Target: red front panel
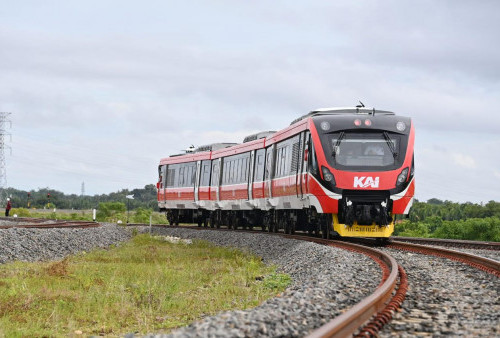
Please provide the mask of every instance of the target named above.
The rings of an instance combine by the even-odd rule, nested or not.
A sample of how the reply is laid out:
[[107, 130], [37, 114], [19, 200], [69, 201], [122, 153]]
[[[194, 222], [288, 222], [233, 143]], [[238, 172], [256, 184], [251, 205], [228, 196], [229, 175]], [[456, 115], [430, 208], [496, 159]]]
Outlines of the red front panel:
[[313, 195], [317, 198], [321, 205], [323, 213], [331, 213], [338, 214], [338, 200], [334, 199], [326, 194], [325, 192], [318, 182], [312, 176], [308, 176], [308, 185], [309, 193]]
[[410, 185], [403, 198], [394, 201], [393, 204], [393, 214], [403, 214], [414, 195], [415, 187], [415, 181], [413, 180], [410, 184]]

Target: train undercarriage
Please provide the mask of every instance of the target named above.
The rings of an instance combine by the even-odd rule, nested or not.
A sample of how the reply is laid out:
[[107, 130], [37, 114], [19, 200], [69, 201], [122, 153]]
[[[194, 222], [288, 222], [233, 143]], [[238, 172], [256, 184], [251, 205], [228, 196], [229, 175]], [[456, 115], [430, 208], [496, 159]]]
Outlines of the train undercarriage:
[[[309, 234], [321, 235], [322, 238], [349, 237], [355, 236], [354, 232], [361, 234], [356, 236], [378, 237], [388, 237], [392, 234], [394, 227], [393, 218], [384, 206], [372, 204], [362, 204], [358, 203], [352, 208], [343, 208], [339, 214], [329, 214], [319, 213], [313, 208], [298, 210], [278, 210], [272, 209], [267, 211], [257, 210], [217, 210], [211, 211], [203, 209], [170, 209], [164, 210], [168, 221], [170, 225], [177, 225], [181, 223], [196, 224], [200, 227], [239, 229], [249, 230], [258, 229], [269, 232], [282, 232], [286, 234], [293, 234], [297, 231], [305, 232]], [[369, 214], [372, 218], [371, 224], [368, 219]], [[347, 225], [346, 220], [353, 223]], [[380, 217], [380, 213], [385, 214]]]

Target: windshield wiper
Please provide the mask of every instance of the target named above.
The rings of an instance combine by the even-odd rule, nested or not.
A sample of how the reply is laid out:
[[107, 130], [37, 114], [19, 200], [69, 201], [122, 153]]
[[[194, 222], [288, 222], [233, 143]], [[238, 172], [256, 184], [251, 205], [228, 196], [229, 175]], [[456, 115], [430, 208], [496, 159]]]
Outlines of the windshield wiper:
[[384, 131], [383, 134], [387, 144], [390, 150], [393, 155], [394, 159], [396, 158], [398, 154], [397, 153], [395, 149], [394, 145], [390, 137], [386, 131]]
[[333, 151], [332, 156], [335, 161], [336, 155], [336, 151], [340, 145], [341, 142], [345, 136], [345, 132], [342, 131], [339, 136], [334, 146], [334, 147]]

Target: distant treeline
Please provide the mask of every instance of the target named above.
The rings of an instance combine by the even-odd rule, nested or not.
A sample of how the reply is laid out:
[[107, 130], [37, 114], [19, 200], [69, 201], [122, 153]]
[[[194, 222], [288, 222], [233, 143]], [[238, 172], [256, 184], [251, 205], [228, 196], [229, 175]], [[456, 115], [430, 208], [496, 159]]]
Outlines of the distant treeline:
[[471, 240], [494, 241], [500, 242], [500, 202], [490, 201], [486, 204], [464, 203], [454, 203], [450, 201], [442, 201], [438, 199], [431, 199], [426, 202], [415, 202], [410, 211], [409, 218], [401, 223], [396, 225], [394, 235], [418, 237], [427, 237], [457, 239]]
[[[491, 201], [485, 204], [469, 203], [456, 203], [433, 198], [425, 202], [415, 201], [410, 211], [409, 217], [396, 225], [394, 235], [421, 237], [427, 237], [495, 241], [500, 241], [500, 202]], [[30, 191], [30, 208], [42, 209], [48, 208], [82, 210], [96, 208], [101, 204], [114, 202], [129, 206], [131, 210], [138, 209], [138, 217], [147, 218], [150, 212], [158, 210], [156, 195], [156, 187], [152, 183], [141, 189], [126, 189], [108, 194], [89, 196], [81, 196], [74, 194], [68, 195], [52, 189], [46, 188]], [[28, 208], [28, 192], [11, 188], [7, 188], [6, 193], [10, 196], [14, 208]], [[134, 200], [129, 200], [125, 196], [134, 194]], [[104, 215], [105, 220], [112, 216]], [[50, 201], [47, 195], [50, 194]]]
[[[26, 191], [9, 188], [5, 189], [7, 196], [11, 197], [12, 205], [15, 208], [28, 208], [28, 203], [30, 208], [42, 209], [45, 208], [69, 209], [80, 210], [97, 208], [100, 202], [122, 202], [129, 205], [131, 210], [139, 208], [151, 209], [156, 211], [158, 209], [156, 197], [156, 185], [150, 184], [141, 189], [135, 189], [131, 190], [125, 189], [108, 194], [97, 195], [91, 196], [71, 194], [65, 194], [59, 191], [47, 188], [41, 188], [37, 190]], [[133, 201], [125, 196], [134, 194]], [[28, 198], [28, 192], [30, 195]], [[50, 199], [48, 196], [50, 193]]]

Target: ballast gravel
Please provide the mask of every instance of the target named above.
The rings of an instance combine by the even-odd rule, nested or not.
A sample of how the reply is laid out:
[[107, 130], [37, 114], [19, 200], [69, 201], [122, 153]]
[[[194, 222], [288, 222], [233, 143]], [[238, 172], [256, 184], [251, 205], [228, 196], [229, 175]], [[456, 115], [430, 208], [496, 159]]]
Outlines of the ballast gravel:
[[[84, 251], [88, 251], [97, 248], [106, 248], [113, 244], [128, 240], [131, 236], [132, 230], [112, 224], [103, 223], [101, 227], [93, 228], [71, 229], [51, 228], [43, 229], [15, 227], [17, 228], [0, 229], [0, 263], [4, 263], [16, 260], [26, 261], [53, 260], [61, 259], [70, 254]], [[0, 221], [1, 226], [6, 221]]]
[[[383, 249], [397, 260], [404, 268], [408, 276], [409, 289], [401, 310], [395, 314], [392, 321], [388, 323], [380, 333], [380, 337], [428, 337], [500, 337], [500, 279], [483, 271], [453, 260], [392, 249]], [[484, 250], [466, 250], [475, 254], [485, 254]]]
[[185, 238], [206, 240], [217, 245], [234, 247], [249, 251], [262, 257], [266, 263], [276, 264], [281, 272], [289, 274], [294, 282], [280, 296], [267, 300], [256, 308], [239, 311], [229, 311], [210, 316], [175, 331], [168, 335], [156, 334], [148, 335], [150, 337], [301, 337], [323, 325], [373, 292], [381, 281], [381, 270], [377, 263], [364, 255], [322, 245], [265, 234], [228, 231], [209, 231], [180, 228], [153, 228], [154, 233]]

